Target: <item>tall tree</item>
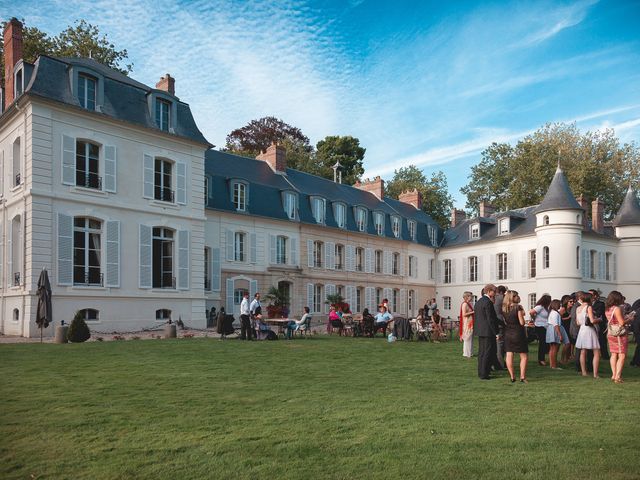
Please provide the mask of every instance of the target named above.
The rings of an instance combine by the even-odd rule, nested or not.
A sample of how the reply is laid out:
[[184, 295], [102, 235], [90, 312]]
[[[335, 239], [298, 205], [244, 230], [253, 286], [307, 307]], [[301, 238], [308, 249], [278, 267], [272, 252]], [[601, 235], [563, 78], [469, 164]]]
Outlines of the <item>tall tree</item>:
[[422, 195], [423, 200], [422, 205], [422, 209], [427, 213], [444, 229], [448, 228], [451, 210], [453, 206], [453, 199], [448, 190], [448, 186], [446, 175], [441, 171], [433, 172], [430, 179], [419, 168], [414, 165], [410, 165], [396, 170], [392, 179], [388, 181], [385, 189], [388, 196], [397, 199], [402, 192], [408, 190], [417, 189]]
[[333, 171], [332, 167], [338, 162], [342, 165], [342, 180], [344, 184], [352, 185], [361, 177], [364, 172], [363, 161], [366, 149], [360, 146], [359, 139], [349, 136], [328, 136], [324, 139], [319, 141], [316, 146], [316, 161], [317, 175], [333, 180]]
[[599, 197], [605, 204], [605, 218], [610, 219], [614, 216], [630, 183], [636, 187], [640, 179], [640, 150], [634, 143], [621, 145], [613, 130], [580, 133], [575, 124], [547, 124], [532, 134], [525, 137], [514, 146], [506, 144], [493, 144], [483, 151], [481, 162], [472, 168], [469, 183], [460, 190], [467, 196], [466, 208], [477, 214], [479, 202], [483, 200], [491, 202], [499, 210], [505, 210], [538, 204], [545, 195], [559, 161], [575, 196], [584, 195], [589, 201]]
[[[26, 61], [32, 63], [41, 55], [77, 57], [91, 57], [95, 60], [126, 75], [132, 71], [133, 64], [123, 64], [128, 58], [127, 49], [117, 50], [114, 44], [109, 42], [106, 34], [102, 36], [98, 27], [88, 23], [84, 20], [77, 20], [74, 26], [69, 26], [57, 36], [52, 37], [35, 27], [27, 26], [22, 19], [23, 26], [23, 56]], [[0, 68], [4, 73], [4, 48], [3, 37], [0, 35]], [[6, 22], [0, 25], [3, 31]]]

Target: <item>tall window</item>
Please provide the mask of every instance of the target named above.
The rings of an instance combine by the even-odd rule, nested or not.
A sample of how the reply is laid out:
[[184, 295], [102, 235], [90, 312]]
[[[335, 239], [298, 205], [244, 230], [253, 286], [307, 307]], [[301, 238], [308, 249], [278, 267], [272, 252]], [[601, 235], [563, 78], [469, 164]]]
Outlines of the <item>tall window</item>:
[[340, 270], [344, 269], [345, 266], [344, 261], [344, 246], [340, 244], [336, 244], [335, 247], [335, 269]]
[[22, 260], [23, 256], [23, 230], [22, 226], [21, 215], [16, 215], [11, 222], [11, 237], [12, 241], [11, 246], [11, 251], [7, 253], [11, 256], [11, 264], [12, 270], [10, 278], [13, 286], [18, 286], [22, 284], [23, 277], [21, 277], [21, 271], [23, 264]]
[[355, 307], [354, 312], [361, 312], [362, 310], [363, 288], [364, 287], [357, 287], [355, 293]]
[[443, 309], [446, 310], [451, 310], [451, 297], [449, 296], [444, 296], [443, 299]]
[[246, 185], [236, 181], [233, 185], [233, 203], [236, 210], [241, 211], [246, 211]]
[[312, 198], [312, 210], [315, 221], [320, 224], [324, 224], [325, 220], [325, 200], [321, 198]]
[[367, 211], [362, 207], [358, 207], [356, 210], [356, 221], [357, 227], [360, 232], [365, 231], [366, 227], [366, 223]]
[[242, 232], [234, 232], [234, 261], [239, 262], [246, 262], [246, 234]]
[[408, 225], [409, 235], [411, 240], [414, 241], [416, 240], [416, 222], [412, 220], [410, 221], [408, 221]]
[[544, 245], [543, 250], [543, 269], [548, 269], [550, 265], [550, 254], [549, 247]]
[[435, 259], [430, 259], [429, 264], [429, 278], [433, 280], [435, 275]]
[[533, 293], [529, 294], [529, 309], [531, 309], [535, 308], [537, 301], [537, 297], [536, 293]]
[[384, 231], [384, 214], [379, 212], [375, 212], [374, 215], [374, 222], [376, 233], [379, 235], [383, 235]]
[[408, 313], [410, 316], [413, 315], [414, 305], [414, 301], [415, 294], [414, 290], [409, 290], [408, 295]]
[[529, 268], [529, 278], [535, 278], [537, 273], [536, 270], [537, 256], [536, 251], [537, 250], [533, 249], [528, 252]]
[[497, 269], [498, 275], [497, 280], [506, 280], [508, 273], [508, 259], [506, 253], [501, 253], [497, 255], [497, 264], [498, 262]]
[[395, 275], [399, 275], [400, 273], [400, 254], [396, 252], [394, 252], [392, 256], [392, 274]]
[[480, 228], [479, 224], [475, 223], [477, 224], [473, 224], [469, 227], [470, 229], [470, 233], [469, 235], [471, 239], [478, 239], [480, 236]]
[[580, 248], [578, 245], [576, 248], [576, 269], [580, 269]]
[[365, 253], [364, 248], [360, 247], [357, 247], [355, 251], [356, 255], [356, 271], [360, 272], [364, 271], [364, 261]]
[[76, 217], [74, 220], [74, 284], [79, 285], [102, 285], [101, 260], [101, 221], [82, 217]]
[[375, 253], [375, 273], [382, 273], [383, 269], [383, 252], [380, 250], [376, 250]]
[[211, 257], [210, 252], [210, 248], [206, 247], [204, 249], [204, 289], [209, 292], [212, 288], [211, 279], [211, 268], [210, 261]]
[[175, 277], [173, 276], [174, 234], [173, 230], [162, 227], [154, 227], [152, 231], [153, 236], [152, 241], [153, 267], [153, 288], [175, 288]]
[[322, 293], [323, 293], [323, 286], [320, 284], [315, 284], [313, 291], [314, 292], [313, 299], [313, 305], [312, 312], [322, 312], [323, 301], [324, 301]]
[[14, 140], [12, 151], [12, 158], [13, 174], [12, 185], [15, 186], [21, 185], [22, 181], [21, 170], [21, 143], [20, 136]]
[[478, 260], [477, 256], [471, 256], [468, 260], [468, 266], [469, 270], [468, 274], [470, 283], [471, 282], [477, 282], [478, 280]]
[[376, 301], [376, 305], [381, 305], [383, 298], [383, 289], [381, 288], [376, 288], [375, 295]]
[[204, 204], [207, 205], [207, 201], [209, 196], [209, 177], [205, 176], [204, 179]]
[[510, 229], [510, 219], [508, 218], [504, 218], [499, 220], [499, 235], [504, 235], [509, 233]]
[[394, 236], [394, 237], [399, 238], [401, 229], [400, 227], [401, 223], [400, 222], [400, 218], [396, 216], [393, 216], [391, 220], [392, 220], [392, 229]]
[[452, 260], [450, 259], [445, 259], [443, 263], [444, 265], [444, 283], [447, 284], [452, 283]]
[[416, 268], [415, 263], [417, 259], [415, 256], [409, 256], [409, 277], [414, 277], [416, 274]]
[[597, 253], [595, 250], [591, 250], [590, 253], [589, 277], [592, 279], [596, 279], [596, 273]]
[[313, 244], [313, 266], [317, 268], [321, 268], [323, 263], [323, 243], [319, 241], [314, 241]]
[[391, 304], [391, 308], [393, 312], [397, 312], [399, 307], [399, 301], [398, 303], [399, 294], [399, 290], [393, 288], [392, 293]]
[[170, 123], [170, 113], [171, 103], [168, 101], [163, 99], [157, 98], [156, 101], [156, 109], [155, 113], [157, 126], [162, 130], [169, 131]]
[[16, 98], [21, 95], [22, 95], [24, 89], [23, 81], [24, 83], [23, 76], [23, 69], [20, 69], [16, 71], [15, 76], [15, 93], [14, 98]]
[[284, 192], [284, 208], [285, 212], [289, 219], [295, 219], [296, 213], [296, 197], [294, 193], [288, 192]]
[[612, 257], [612, 253], [608, 252], [607, 251], [605, 258], [605, 279], [608, 281], [612, 280], [611, 267]]
[[99, 319], [99, 310], [89, 308], [87, 309], [80, 310], [80, 313], [85, 321], [98, 321]]
[[155, 159], [154, 176], [154, 199], [169, 202], [174, 202], [174, 192], [172, 189], [172, 162], [157, 158]]
[[96, 106], [96, 86], [97, 82], [95, 78], [84, 74], [78, 74], [78, 99], [81, 106], [86, 109], [91, 110], [95, 110]]
[[543, 225], [549, 225], [549, 216], [545, 215], [543, 218]]
[[344, 204], [340, 203], [336, 203], [335, 205], [334, 203], [335, 219], [338, 227], [341, 228], [345, 228], [346, 226], [346, 207]]
[[432, 245], [435, 246], [437, 245], [437, 229], [433, 225], [429, 225], [428, 228], [428, 234]]
[[76, 141], [76, 185], [87, 188], [102, 189], [101, 180], [98, 174], [99, 170], [99, 147], [92, 143], [81, 141]]
[[287, 264], [287, 237], [283, 236], [276, 236], [276, 264]]

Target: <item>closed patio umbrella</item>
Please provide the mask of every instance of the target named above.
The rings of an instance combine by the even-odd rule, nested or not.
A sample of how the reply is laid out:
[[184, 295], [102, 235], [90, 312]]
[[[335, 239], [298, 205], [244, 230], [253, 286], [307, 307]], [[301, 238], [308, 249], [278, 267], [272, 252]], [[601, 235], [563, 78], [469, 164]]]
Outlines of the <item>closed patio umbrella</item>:
[[52, 292], [47, 270], [44, 267], [39, 278], [37, 288], [38, 302], [37, 307], [36, 322], [41, 331], [41, 344], [42, 342], [43, 329], [48, 327], [52, 320], [52, 305], [51, 298]]

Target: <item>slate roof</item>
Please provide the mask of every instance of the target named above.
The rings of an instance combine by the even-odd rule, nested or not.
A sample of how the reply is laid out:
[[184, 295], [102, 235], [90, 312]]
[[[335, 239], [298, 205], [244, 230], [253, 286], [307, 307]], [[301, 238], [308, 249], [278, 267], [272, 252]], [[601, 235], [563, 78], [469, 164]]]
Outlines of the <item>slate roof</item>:
[[[26, 87], [24, 93], [44, 98], [82, 109], [78, 100], [72, 93], [69, 69], [75, 66], [86, 68], [104, 78], [104, 100], [100, 112], [90, 112], [96, 115], [105, 116], [161, 132], [150, 114], [147, 99], [148, 94], [156, 90], [126, 76], [92, 59], [84, 58], [59, 58], [41, 55], [33, 65], [24, 62], [25, 80]], [[161, 133], [185, 138], [208, 146], [212, 146], [205, 138], [198, 128], [192, 115], [189, 105], [174, 97], [176, 104], [176, 118], [172, 126], [175, 133], [165, 132]], [[165, 91], [161, 93], [171, 96]]]
[[538, 208], [538, 212], [554, 210], [583, 210], [571, 191], [566, 177], [559, 166], [558, 167], [545, 196]]
[[613, 226], [619, 226], [640, 225], [640, 206], [636, 192], [630, 187], [629, 187], [621, 206], [613, 222]]
[[[392, 231], [391, 216], [396, 215], [403, 219], [400, 239], [410, 241], [407, 220], [416, 220], [416, 242], [425, 245], [436, 246], [441, 237], [441, 230], [435, 221], [427, 214], [411, 206], [387, 197], [381, 201], [371, 193], [343, 184], [339, 184], [327, 179], [289, 168], [284, 175], [275, 173], [265, 161], [238, 156], [212, 149], [205, 152], [205, 174], [209, 177], [210, 187], [206, 205], [208, 209], [227, 211], [242, 214], [236, 211], [232, 203], [232, 180], [243, 180], [249, 185], [246, 215], [253, 215], [294, 222], [287, 217], [283, 207], [282, 194], [285, 190], [298, 193], [298, 222], [317, 226], [311, 210], [311, 197], [318, 196], [326, 200], [325, 227], [339, 228], [335, 219], [332, 204], [338, 202], [346, 204], [346, 230], [360, 233], [356, 226], [354, 207], [365, 206], [368, 214], [366, 234], [376, 235], [373, 219], [373, 211], [383, 212], [385, 219], [384, 237], [395, 238]], [[436, 230], [436, 245], [432, 245], [429, 236], [429, 227]]]

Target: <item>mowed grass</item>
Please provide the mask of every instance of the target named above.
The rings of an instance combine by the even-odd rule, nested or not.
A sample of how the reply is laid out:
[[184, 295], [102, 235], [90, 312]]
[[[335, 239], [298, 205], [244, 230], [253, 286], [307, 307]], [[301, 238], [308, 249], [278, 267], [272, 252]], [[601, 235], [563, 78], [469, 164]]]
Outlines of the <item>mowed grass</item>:
[[250, 342], [191, 339], [90, 343], [73, 345], [35, 344], [0, 345], [0, 478], [147, 479], [256, 478], [384, 478], [639, 478], [637, 412], [640, 405], [640, 369], [625, 367], [625, 385], [610, 383], [608, 362], [601, 367], [602, 379], [580, 378], [572, 369], [553, 371], [530, 364], [529, 385], [509, 383], [506, 373], [486, 383], [476, 378], [476, 360], [463, 359], [459, 342], [435, 344], [323, 336], [292, 341]]

